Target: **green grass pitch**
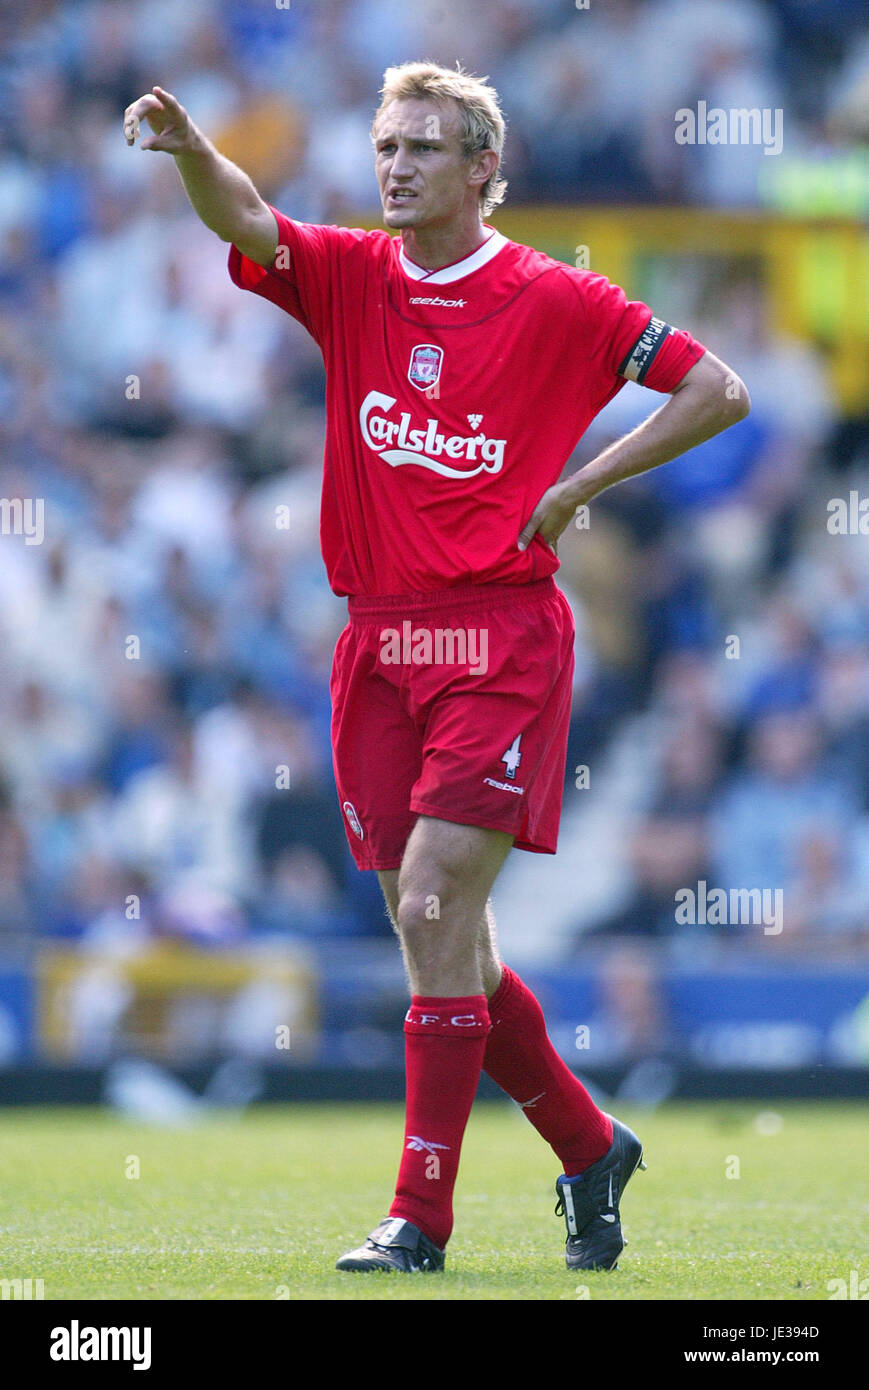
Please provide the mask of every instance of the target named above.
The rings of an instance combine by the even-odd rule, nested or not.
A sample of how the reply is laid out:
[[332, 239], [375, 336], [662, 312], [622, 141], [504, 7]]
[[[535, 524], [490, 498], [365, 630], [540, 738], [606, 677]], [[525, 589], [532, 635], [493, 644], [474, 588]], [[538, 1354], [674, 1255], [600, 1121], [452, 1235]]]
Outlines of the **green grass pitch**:
[[0, 1110], [0, 1278], [43, 1279], [45, 1299], [245, 1299], [716, 1300], [829, 1300], [828, 1280], [869, 1277], [869, 1199], [866, 1164], [869, 1122], [864, 1106], [840, 1104], [755, 1104], [742, 1102], [672, 1106], [652, 1112], [617, 1109], [643, 1138], [649, 1169], [633, 1178], [621, 1210], [628, 1243], [617, 1272], [573, 1275], [563, 1266], [563, 1221], [553, 1216], [556, 1161], [519, 1111], [506, 1104], [477, 1104], [467, 1132], [455, 1204], [456, 1222], [445, 1275], [342, 1275], [333, 1269], [336, 1257], [361, 1241], [387, 1209], [402, 1136], [402, 1111], [396, 1106], [301, 1105], [257, 1108], [241, 1118], [208, 1118], [195, 1127], [173, 1132], [134, 1124], [100, 1110]]

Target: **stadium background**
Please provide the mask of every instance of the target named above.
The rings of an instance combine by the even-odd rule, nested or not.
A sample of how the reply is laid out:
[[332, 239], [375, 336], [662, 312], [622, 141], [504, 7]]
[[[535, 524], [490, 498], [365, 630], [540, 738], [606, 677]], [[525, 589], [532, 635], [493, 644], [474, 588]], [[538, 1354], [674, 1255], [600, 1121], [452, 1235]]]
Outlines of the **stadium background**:
[[[397, 0], [216, 0], [38, 1], [0, 13], [0, 496], [7, 502], [0, 544], [0, 1095], [5, 1101], [110, 1098], [143, 1114], [171, 1107], [170, 1073], [221, 1098], [401, 1094], [403, 978], [374, 877], [357, 874], [345, 845], [330, 766], [328, 668], [347, 607], [327, 589], [316, 530], [324, 421], [320, 354], [298, 325], [230, 285], [224, 246], [195, 220], [170, 159], [125, 147], [123, 107], [159, 82], [273, 202], [300, 220], [380, 224], [367, 128], [386, 65], [422, 55], [491, 76], [506, 112], [508, 201], [491, 221], [509, 236], [610, 276], [665, 319], [689, 329], [745, 378], [754, 404], [747, 420], [683, 458], [596, 501], [588, 527], [565, 533], [559, 578], [577, 615], [577, 675], [561, 843], [556, 859], [514, 853], [494, 892], [503, 948], [541, 995], [562, 1053], [583, 1073], [642, 1103], [673, 1093], [832, 1094], [864, 1090], [869, 1060], [869, 551], [858, 508], [869, 492], [867, 272], [869, 41], [856, 0], [591, 0], [481, 0], [410, 6]], [[676, 144], [673, 113], [703, 100], [711, 107], [782, 110], [783, 148]], [[698, 887], [783, 892], [783, 926], [677, 924], [674, 893]], [[629, 383], [579, 445], [571, 471], [657, 403]], [[21, 535], [13, 504], [44, 500], [44, 538]]]

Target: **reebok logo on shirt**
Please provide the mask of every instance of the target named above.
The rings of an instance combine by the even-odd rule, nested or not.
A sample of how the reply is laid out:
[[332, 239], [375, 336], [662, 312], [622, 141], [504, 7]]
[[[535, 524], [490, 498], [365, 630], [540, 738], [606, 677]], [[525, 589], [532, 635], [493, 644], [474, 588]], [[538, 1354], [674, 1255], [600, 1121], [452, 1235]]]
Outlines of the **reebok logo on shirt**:
[[465, 307], [467, 302], [463, 299], [446, 299], [438, 297], [411, 297], [409, 302], [412, 304], [426, 305], [440, 307]]

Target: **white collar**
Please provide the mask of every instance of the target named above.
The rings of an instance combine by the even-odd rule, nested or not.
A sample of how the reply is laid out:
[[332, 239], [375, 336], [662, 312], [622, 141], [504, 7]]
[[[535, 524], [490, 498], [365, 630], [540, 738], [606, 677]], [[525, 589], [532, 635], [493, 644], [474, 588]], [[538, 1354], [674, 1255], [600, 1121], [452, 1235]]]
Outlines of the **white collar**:
[[435, 285], [449, 284], [479, 269], [490, 262], [507, 243], [507, 238], [495, 229], [484, 243], [469, 255], [460, 261], [433, 271], [429, 271], [410, 260], [406, 255], [399, 237], [399, 262], [404, 272], [412, 279]]

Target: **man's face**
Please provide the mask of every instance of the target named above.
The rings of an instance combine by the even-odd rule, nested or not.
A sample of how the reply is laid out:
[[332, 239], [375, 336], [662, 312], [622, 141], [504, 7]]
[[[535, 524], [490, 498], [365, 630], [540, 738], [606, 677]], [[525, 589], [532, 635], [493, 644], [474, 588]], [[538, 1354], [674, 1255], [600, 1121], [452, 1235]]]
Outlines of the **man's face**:
[[376, 169], [386, 225], [391, 228], [412, 228], [448, 222], [455, 218], [468, 196], [479, 201], [479, 190], [485, 177], [470, 185], [469, 180], [480, 171], [476, 160], [466, 159], [461, 148], [459, 112], [453, 101], [441, 103], [429, 100], [407, 99], [393, 101], [379, 116], [375, 129]]

